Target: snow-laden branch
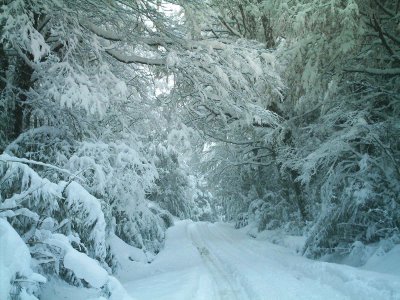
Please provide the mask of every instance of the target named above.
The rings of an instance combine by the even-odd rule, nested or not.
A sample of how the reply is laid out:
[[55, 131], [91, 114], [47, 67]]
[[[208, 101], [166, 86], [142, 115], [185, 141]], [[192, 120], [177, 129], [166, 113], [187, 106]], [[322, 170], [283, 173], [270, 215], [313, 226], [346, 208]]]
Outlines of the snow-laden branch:
[[[127, 39], [123, 35], [110, 31], [104, 29], [100, 27], [85, 19], [79, 21], [80, 25], [100, 37], [110, 41], [122, 41]], [[170, 44], [177, 43], [177, 41], [167, 37], [156, 35], [155, 36], [137, 37], [138, 40], [143, 43], [150, 46], [165, 45]]]
[[79, 22], [81, 26], [82, 26], [98, 36], [111, 41], [119, 41], [123, 40], [123, 36], [116, 33], [105, 30], [87, 20], [80, 20]]
[[76, 176], [69, 171], [50, 164], [40, 162], [23, 158], [19, 158], [11, 156], [5, 153], [4, 153], [0, 155], [0, 161], [3, 162], [11, 162], [20, 163], [37, 165], [53, 169], [67, 174], [71, 176]]
[[[224, 45], [220, 42], [198, 41], [193, 41], [187, 42], [176, 41], [170, 38], [161, 36], [151, 36], [147, 37], [142, 37], [138, 38], [139, 42], [143, 43], [149, 46], [163, 46], [180, 43], [182, 47], [188, 50], [206, 46], [214, 49], [215, 50], [220, 50], [224, 49]], [[105, 52], [110, 55], [115, 59], [125, 64], [136, 63], [150, 65], [160, 65], [162, 66], [166, 64], [166, 59], [162, 58], [148, 58], [132, 54], [127, 55], [118, 50], [114, 49], [110, 49]], [[117, 33], [106, 30], [100, 27], [85, 19], [79, 21], [80, 25], [100, 37], [112, 42], [123, 41], [124, 37]]]
[[13, 42], [12, 44], [14, 49], [15, 49], [17, 53], [24, 61], [30, 68], [34, 70], [36, 68], [36, 64], [30, 60], [20, 47], [20, 46]]
[[127, 55], [118, 51], [113, 49], [108, 49], [110, 50], [106, 50], [106, 53], [113, 57], [115, 59], [123, 63], [129, 64], [134, 63], [144, 64], [149, 65], [157, 65], [162, 66], [166, 65], [166, 59], [162, 58], [147, 58], [143, 57], [133, 54]]

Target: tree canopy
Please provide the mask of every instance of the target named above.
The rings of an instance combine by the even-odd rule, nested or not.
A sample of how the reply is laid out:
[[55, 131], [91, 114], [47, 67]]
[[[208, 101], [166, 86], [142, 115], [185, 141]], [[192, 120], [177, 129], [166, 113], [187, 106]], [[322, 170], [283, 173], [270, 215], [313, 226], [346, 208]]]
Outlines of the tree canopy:
[[[118, 239], [141, 250], [150, 258], [162, 249], [166, 230], [176, 217], [214, 221], [218, 218], [236, 223], [236, 227], [253, 226], [257, 231], [276, 229], [308, 237], [302, 254], [315, 258], [334, 253], [344, 255], [351, 253], [355, 244], [385, 243], [392, 246], [400, 241], [400, 128], [399, 124], [400, 82], [400, 1], [380, 0], [311, 0], [285, 1], [263, 0], [156, 1], [104, 0], [61, 1], [2, 0], [0, 12], [0, 231], [16, 245], [24, 245], [25, 264], [14, 268], [0, 297], [39, 295], [43, 276], [33, 276], [34, 272], [49, 278], [59, 278], [73, 285], [97, 287], [104, 297], [112, 299], [122, 290], [112, 275], [119, 267], [110, 242]], [[105, 274], [101, 281], [90, 282], [74, 267], [79, 259], [96, 264]]]

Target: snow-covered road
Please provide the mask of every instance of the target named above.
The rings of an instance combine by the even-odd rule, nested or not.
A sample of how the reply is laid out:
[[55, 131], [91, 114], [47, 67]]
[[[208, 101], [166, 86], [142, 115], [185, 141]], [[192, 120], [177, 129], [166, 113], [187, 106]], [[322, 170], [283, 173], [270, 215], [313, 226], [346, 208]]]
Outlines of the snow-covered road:
[[165, 248], [151, 264], [135, 263], [121, 274], [121, 279], [130, 295], [136, 299], [150, 300], [157, 299], [191, 300], [198, 299], [305, 299], [363, 299], [400, 299], [400, 277], [392, 275], [362, 270], [348, 266], [312, 261], [293, 254], [291, 250], [263, 241], [256, 240], [226, 224], [213, 224], [201, 222], [182, 221], [168, 230]]

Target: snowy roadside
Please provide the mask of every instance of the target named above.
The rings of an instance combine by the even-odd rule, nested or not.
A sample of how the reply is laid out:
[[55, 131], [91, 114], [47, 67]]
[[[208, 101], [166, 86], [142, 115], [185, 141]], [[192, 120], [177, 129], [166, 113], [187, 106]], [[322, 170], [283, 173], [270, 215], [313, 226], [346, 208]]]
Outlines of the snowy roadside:
[[[137, 299], [242, 299], [394, 299], [400, 299], [400, 276], [369, 271], [344, 265], [309, 260], [293, 253], [292, 249], [273, 244], [267, 241], [249, 237], [244, 231], [236, 230], [226, 224], [213, 224], [201, 222], [181, 221], [168, 230], [165, 248], [157, 255], [152, 263], [134, 262], [124, 266], [120, 278], [129, 294]], [[391, 256], [392, 263], [396, 263], [397, 255]]]
[[[327, 255], [319, 259], [322, 261], [357, 267], [361, 269], [394, 275], [400, 277], [400, 245], [395, 245], [387, 240], [366, 246], [359, 242], [354, 242], [351, 253], [344, 255]], [[283, 230], [266, 230], [259, 232], [255, 226], [249, 225], [238, 230], [260, 241], [266, 241], [281, 246], [290, 250], [294, 254], [298, 254], [301, 252], [306, 241], [306, 237], [291, 235], [284, 233]]]

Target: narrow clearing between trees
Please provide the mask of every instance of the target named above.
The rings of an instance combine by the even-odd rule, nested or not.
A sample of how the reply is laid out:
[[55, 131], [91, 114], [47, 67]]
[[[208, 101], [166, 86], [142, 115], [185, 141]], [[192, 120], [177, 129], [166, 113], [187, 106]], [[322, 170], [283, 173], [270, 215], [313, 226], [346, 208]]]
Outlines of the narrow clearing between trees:
[[325, 299], [400, 299], [400, 277], [346, 266], [309, 260], [294, 254], [292, 250], [264, 241], [253, 239], [242, 231], [233, 229], [230, 225], [221, 223], [213, 224], [202, 222], [181, 221], [168, 230], [165, 247], [151, 264], [133, 262], [121, 272], [121, 279], [130, 295], [136, 299], [172, 299], [177, 300], [184, 299], [245, 299]]

